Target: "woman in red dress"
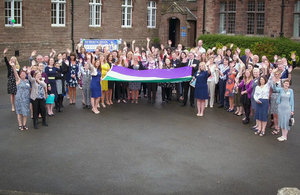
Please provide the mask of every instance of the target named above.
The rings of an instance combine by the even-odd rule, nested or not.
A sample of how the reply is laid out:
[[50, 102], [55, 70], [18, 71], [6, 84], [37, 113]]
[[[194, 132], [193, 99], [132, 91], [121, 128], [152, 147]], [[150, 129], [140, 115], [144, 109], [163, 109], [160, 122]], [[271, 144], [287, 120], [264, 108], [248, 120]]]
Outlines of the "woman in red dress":
[[234, 67], [235, 66], [235, 62], [233, 61], [231, 61], [229, 65], [230, 66], [230, 70], [228, 74], [228, 78], [226, 84], [226, 86], [225, 97], [229, 97], [229, 109], [226, 111], [230, 112], [233, 112], [234, 110], [234, 96], [235, 92], [234, 91], [235, 87], [235, 83], [236, 71]]

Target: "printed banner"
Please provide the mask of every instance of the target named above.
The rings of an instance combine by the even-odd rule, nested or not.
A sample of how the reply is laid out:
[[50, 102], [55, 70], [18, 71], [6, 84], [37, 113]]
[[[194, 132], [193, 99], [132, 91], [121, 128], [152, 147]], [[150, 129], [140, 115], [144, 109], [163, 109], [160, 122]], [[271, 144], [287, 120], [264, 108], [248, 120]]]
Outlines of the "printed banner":
[[190, 67], [184, 67], [173, 69], [165, 69], [143, 70], [137, 70], [129, 69], [125, 67], [117, 66], [113, 66], [112, 68], [107, 74], [104, 78], [104, 80], [115, 81], [120, 81], [141, 82], [155, 83], [170, 82], [177, 82], [190, 81], [192, 78], [191, 74], [192, 72], [192, 68]]
[[94, 52], [96, 48], [99, 44], [103, 47], [102, 48], [106, 46], [108, 47], [110, 51], [117, 50], [118, 50], [119, 42], [119, 40], [103, 40], [101, 39], [97, 40], [91, 39], [87, 39], [89, 40], [84, 40], [84, 48], [85, 48], [87, 52]]

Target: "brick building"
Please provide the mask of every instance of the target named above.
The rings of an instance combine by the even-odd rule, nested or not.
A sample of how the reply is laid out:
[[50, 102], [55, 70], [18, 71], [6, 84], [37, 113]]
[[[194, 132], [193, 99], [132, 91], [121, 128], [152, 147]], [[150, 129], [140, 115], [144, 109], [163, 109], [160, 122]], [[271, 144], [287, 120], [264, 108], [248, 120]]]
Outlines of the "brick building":
[[[147, 37], [158, 40], [162, 43], [166, 43], [169, 38], [176, 44], [180, 43], [189, 47], [194, 46], [196, 37], [203, 33], [211, 33], [242, 34], [254, 36], [267, 36], [278, 37], [281, 32], [281, 16], [282, 0], [88, 0], [0, 0], [0, 45], [0, 51], [8, 46], [10, 53], [7, 55], [19, 55], [19, 60], [26, 61], [32, 50], [36, 49], [45, 56], [53, 47], [58, 51], [63, 51], [67, 48], [72, 48], [72, 44], [76, 44], [81, 38], [90, 39], [122, 39], [129, 42], [135, 39], [138, 46], [145, 46]], [[300, 1], [294, 0], [284, 0], [283, 32], [284, 36], [296, 39], [300, 37]]]

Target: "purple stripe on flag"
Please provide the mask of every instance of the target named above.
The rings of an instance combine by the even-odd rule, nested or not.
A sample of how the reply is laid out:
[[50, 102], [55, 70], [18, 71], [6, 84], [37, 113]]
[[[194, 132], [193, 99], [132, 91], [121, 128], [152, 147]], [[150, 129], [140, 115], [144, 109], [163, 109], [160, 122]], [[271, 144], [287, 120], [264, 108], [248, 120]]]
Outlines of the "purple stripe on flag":
[[191, 76], [192, 70], [192, 68], [187, 66], [174, 69], [164, 69], [144, 70], [135, 70], [124, 67], [118, 66], [113, 66], [111, 70], [111, 71], [126, 75], [130, 76], [143, 77], [154, 77], [170, 79], [180, 78], [184, 77]]

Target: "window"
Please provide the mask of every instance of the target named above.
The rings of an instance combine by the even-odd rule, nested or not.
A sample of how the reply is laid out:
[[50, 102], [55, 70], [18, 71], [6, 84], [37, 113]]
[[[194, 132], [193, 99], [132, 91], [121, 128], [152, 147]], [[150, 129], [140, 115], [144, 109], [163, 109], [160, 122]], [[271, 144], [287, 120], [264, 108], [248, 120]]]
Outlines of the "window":
[[100, 27], [101, 25], [101, 0], [89, 0], [90, 12], [90, 17], [89, 26], [92, 27]]
[[236, 7], [236, 2], [234, 1], [224, 1], [220, 3], [220, 19], [219, 32], [222, 33], [226, 34], [227, 33], [235, 33], [235, 25]]
[[126, 27], [128, 28], [132, 27], [132, 0], [122, 0], [122, 27]]
[[265, 14], [265, 4], [264, 0], [260, 0], [256, 1], [255, 0], [252, 0], [248, 1], [247, 20], [247, 34], [264, 34], [264, 30]]
[[294, 13], [294, 31], [293, 36], [296, 37], [300, 37], [300, 1], [297, 1], [295, 6]]
[[51, 0], [51, 26], [65, 26], [65, 22], [66, 4], [66, 0]]
[[5, 0], [5, 26], [18, 27], [22, 26], [22, 0]]
[[156, 2], [154, 1], [149, 1], [148, 4], [147, 11], [148, 9], [147, 22], [147, 27], [150, 28], [155, 28], [156, 26]]

